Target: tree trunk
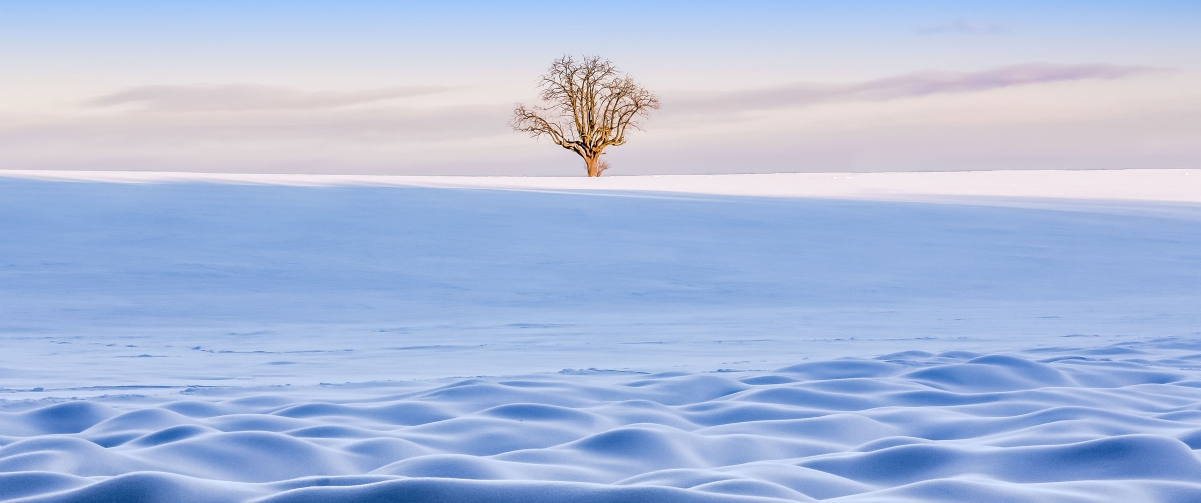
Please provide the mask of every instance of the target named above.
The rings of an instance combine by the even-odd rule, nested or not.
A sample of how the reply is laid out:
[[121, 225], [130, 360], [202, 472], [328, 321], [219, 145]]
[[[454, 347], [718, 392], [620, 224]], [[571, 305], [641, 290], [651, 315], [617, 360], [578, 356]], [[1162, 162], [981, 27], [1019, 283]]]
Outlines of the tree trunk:
[[599, 156], [595, 157], [589, 158], [584, 158], [586, 163], [587, 173], [589, 177], [600, 177], [600, 172], [598, 168], [598, 164]]

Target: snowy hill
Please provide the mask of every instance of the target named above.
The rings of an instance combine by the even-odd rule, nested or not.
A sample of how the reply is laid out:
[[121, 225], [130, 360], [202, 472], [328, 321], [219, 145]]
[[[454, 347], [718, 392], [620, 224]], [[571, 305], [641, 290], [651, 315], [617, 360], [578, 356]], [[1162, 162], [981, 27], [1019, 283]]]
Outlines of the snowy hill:
[[822, 174], [582, 178], [494, 178], [59, 172], [0, 172], [0, 500], [30, 496], [33, 501], [250, 501], [387, 501], [813, 501], [1183, 501], [1201, 497], [1201, 391], [1201, 171], [1131, 171]]

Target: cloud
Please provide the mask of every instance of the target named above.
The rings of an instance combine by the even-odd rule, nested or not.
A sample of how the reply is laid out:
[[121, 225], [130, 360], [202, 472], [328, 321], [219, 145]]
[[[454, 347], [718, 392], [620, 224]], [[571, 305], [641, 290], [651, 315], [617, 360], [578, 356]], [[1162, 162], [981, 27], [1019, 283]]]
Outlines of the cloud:
[[358, 109], [310, 110], [263, 110], [213, 114], [119, 114], [61, 119], [51, 122], [0, 129], [0, 143], [70, 138], [75, 142], [84, 141], [94, 143], [130, 141], [235, 143], [269, 141], [344, 141], [355, 143], [388, 143], [470, 139], [510, 133], [507, 122], [511, 108], [506, 105], [466, 105], [451, 107], [420, 109], [393, 107], [378, 107]]
[[144, 110], [174, 112], [249, 111], [257, 110], [314, 110], [340, 108], [398, 98], [431, 94], [446, 91], [447, 87], [419, 86], [401, 87], [352, 91], [329, 91], [313, 92], [281, 87], [243, 84], [238, 85], [146, 86], [134, 87], [88, 100], [85, 105], [96, 107], [131, 105], [139, 106]]
[[915, 31], [920, 35], [938, 35], [951, 34], [974, 35], [987, 35], [1003, 33], [1006, 30], [999, 25], [983, 21], [975, 20], [960, 19], [952, 22], [921, 28]]
[[1114, 79], [1160, 71], [1151, 67], [1096, 64], [1073, 65], [1039, 64], [1024, 64], [974, 72], [921, 72], [856, 83], [842, 84], [815, 84], [803, 83], [720, 95], [702, 99], [665, 103], [665, 110], [684, 113], [725, 114], [803, 106], [834, 102], [871, 101], [882, 101], [942, 94], [977, 92], [1009, 87], [1091, 79]]
[[478, 163], [459, 172], [482, 174], [508, 161], [495, 159], [507, 144], [527, 145], [529, 140], [512, 132], [508, 126], [511, 104], [421, 108], [385, 106], [307, 110], [262, 110], [203, 113], [118, 113], [47, 116], [35, 122], [0, 127], [0, 169], [74, 169], [265, 172], [420, 172], [428, 175], [442, 172], [444, 165]]

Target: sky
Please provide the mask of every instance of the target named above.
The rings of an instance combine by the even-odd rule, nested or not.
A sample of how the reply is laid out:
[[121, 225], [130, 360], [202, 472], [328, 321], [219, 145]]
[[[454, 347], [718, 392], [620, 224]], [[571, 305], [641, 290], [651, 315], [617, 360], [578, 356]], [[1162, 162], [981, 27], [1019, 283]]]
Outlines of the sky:
[[661, 99], [662, 105], [624, 145], [606, 150], [612, 174], [642, 174], [1029, 169], [1197, 168], [1201, 163], [1201, 20], [1201, 1], [1074, 1], [606, 2], [543, 2], [207, 1], [0, 1], [0, 169], [136, 170], [265, 173], [319, 173], [579, 176], [585, 168], [577, 156], [552, 144], [512, 131], [507, 122], [516, 103], [537, 104], [537, 78], [562, 55], [598, 55], [609, 59]]

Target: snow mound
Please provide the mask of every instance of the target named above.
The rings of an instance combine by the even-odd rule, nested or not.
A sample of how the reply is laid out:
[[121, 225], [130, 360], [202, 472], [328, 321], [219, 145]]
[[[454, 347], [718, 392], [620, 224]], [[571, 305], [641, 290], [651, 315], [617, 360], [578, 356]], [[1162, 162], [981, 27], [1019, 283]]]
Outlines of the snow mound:
[[[0, 499], [34, 502], [116, 501], [423, 502], [576, 502], [959, 501], [1201, 501], [1201, 355], [1188, 352], [1188, 341], [1169, 339], [1158, 342], [996, 354], [906, 352], [872, 359], [844, 359], [798, 364], [770, 372], [667, 373], [644, 375], [596, 372], [450, 380], [419, 387], [403, 383], [311, 387], [187, 389], [176, 395], [110, 396], [56, 403], [8, 401], [0, 413]], [[1083, 356], [1087, 353], [1127, 353], [1136, 356], [1128, 360]]]

